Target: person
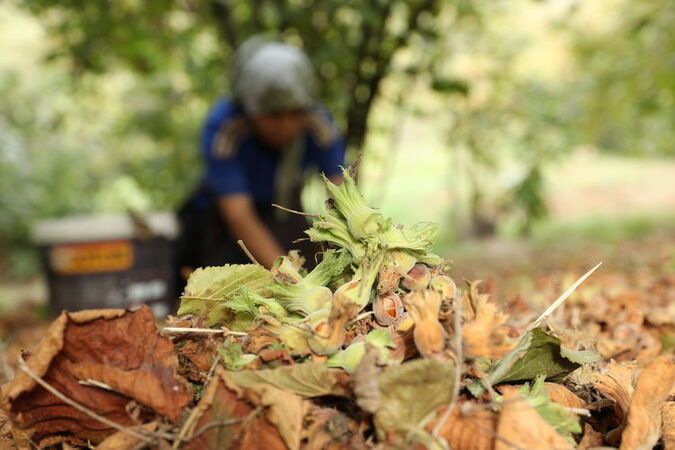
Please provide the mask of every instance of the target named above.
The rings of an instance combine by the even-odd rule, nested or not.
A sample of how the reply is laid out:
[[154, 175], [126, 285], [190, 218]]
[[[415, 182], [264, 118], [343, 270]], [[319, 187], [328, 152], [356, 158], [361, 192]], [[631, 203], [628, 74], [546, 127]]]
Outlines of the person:
[[314, 171], [321, 172], [335, 183], [341, 183], [341, 167], [344, 163], [345, 144], [330, 114], [316, 99], [317, 84], [309, 58], [300, 49], [281, 43], [254, 37], [241, 46], [235, 54], [231, 74], [231, 97], [218, 100], [207, 116], [201, 135], [201, 148], [205, 169], [198, 187], [178, 213], [181, 232], [178, 242], [177, 260], [183, 280], [195, 267], [251, 262], [237, 242], [241, 240], [254, 259], [269, 269], [277, 258], [292, 248], [299, 248], [309, 263], [315, 250], [307, 240], [299, 241], [308, 225], [305, 217], [285, 212], [273, 207], [273, 203], [300, 211], [300, 195], [304, 180]]

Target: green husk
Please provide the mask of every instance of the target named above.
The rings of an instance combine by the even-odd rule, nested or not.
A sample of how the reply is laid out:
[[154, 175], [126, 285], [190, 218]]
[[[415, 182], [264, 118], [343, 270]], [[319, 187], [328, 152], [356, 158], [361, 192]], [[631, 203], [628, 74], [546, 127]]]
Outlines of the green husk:
[[334, 200], [337, 208], [346, 220], [349, 230], [354, 237], [358, 239], [365, 239], [377, 235], [391, 227], [391, 220], [385, 219], [383, 215], [371, 207], [367, 206], [353, 179], [349, 174], [347, 170], [343, 169], [343, 182], [339, 186], [334, 184], [324, 176], [327, 188], [331, 196]]
[[276, 282], [268, 287], [276, 299], [289, 310], [306, 315], [311, 314], [322, 309], [330, 308], [333, 294], [326, 286], [331, 280], [341, 274], [350, 261], [349, 255], [343, 251], [328, 250], [324, 255], [322, 262], [311, 272], [295, 284]]
[[358, 306], [361, 311], [370, 301], [373, 295], [373, 286], [385, 258], [385, 253], [381, 252], [368, 259], [364, 259], [351, 280], [338, 288], [335, 292], [334, 297], [336, 300], [349, 302]]
[[312, 242], [322, 242], [330, 244], [346, 250], [351, 254], [355, 262], [358, 262], [366, 256], [366, 246], [352, 235], [349, 230], [346, 220], [336, 210], [329, 210], [319, 216], [321, 217], [313, 223], [312, 227], [305, 231]]

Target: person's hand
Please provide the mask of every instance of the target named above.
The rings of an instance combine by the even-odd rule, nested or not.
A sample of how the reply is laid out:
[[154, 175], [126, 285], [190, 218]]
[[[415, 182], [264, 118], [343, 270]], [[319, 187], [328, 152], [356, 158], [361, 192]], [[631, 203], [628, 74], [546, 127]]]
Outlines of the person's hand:
[[246, 247], [257, 261], [267, 268], [271, 268], [276, 258], [286, 253], [278, 242], [269, 228], [261, 221], [256, 212], [250, 194], [235, 194], [221, 197], [218, 201], [219, 210], [224, 220], [229, 227], [233, 237], [237, 240], [242, 240]]

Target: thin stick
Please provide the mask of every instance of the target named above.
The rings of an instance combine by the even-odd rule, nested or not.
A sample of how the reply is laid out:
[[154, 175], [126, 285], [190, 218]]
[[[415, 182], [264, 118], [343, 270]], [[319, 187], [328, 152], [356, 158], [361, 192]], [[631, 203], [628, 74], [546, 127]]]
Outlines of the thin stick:
[[238, 244], [242, 249], [246, 255], [254, 264], [262, 266], [255, 258], [245, 245], [242, 239], [237, 241]]
[[375, 313], [373, 311], [370, 311], [362, 313], [348, 323], [348, 326], [353, 324]]
[[103, 389], [110, 391], [115, 392], [113, 388], [107, 384], [99, 381], [97, 380], [89, 379], [85, 379], [87, 380], [79, 380], [78, 382], [80, 385], [87, 386], [95, 387]]
[[63, 394], [49, 384], [36, 374], [28, 367], [23, 358], [19, 354], [18, 361], [19, 370], [21, 370], [37, 383], [49, 392], [67, 404], [92, 418], [110, 427], [148, 443], [154, 442], [147, 436], [118, 424], [98, 414], [86, 407], [76, 402]]
[[459, 395], [462, 374], [463, 364], [463, 354], [462, 325], [461, 321], [463, 303], [461, 298], [458, 295], [453, 302], [454, 310], [454, 318], [453, 322], [455, 335], [454, 340], [455, 353], [457, 364], [455, 372], [453, 391], [450, 401], [442, 415], [432, 431], [433, 437], [438, 437], [441, 430], [450, 416], [455, 403]]
[[303, 216], [315, 218], [320, 218], [320, 214], [312, 213], [308, 213], [287, 208], [277, 204], [273, 203], [272, 202], [272, 206], [284, 211], [287, 212]]
[[244, 332], [238, 332], [229, 330], [224, 328], [220, 329], [202, 328], [178, 327], [165, 327], [161, 330], [168, 333], [181, 334], [219, 334], [239, 336], [245, 336], [248, 334]]
[[546, 319], [566, 300], [567, 300], [580, 284], [584, 282], [602, 263], [601, 262], [587, 272], [582, 276], [564, 292], [528, 327], [525, 332], [531, 331], [532, 329], [536, 328]]

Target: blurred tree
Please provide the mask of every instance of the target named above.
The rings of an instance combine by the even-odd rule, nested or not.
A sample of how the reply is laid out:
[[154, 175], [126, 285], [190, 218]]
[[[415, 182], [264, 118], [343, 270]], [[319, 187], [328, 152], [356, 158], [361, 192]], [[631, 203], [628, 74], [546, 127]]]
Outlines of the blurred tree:
[[[167, 87], [173, 87], [173, 92], [164, 92], [170, 100], [179, 101], [184, 93], [211, 100], [224, 92], [226, 85], [226, 68], [233, 50], [251, 35], [263, 32], [275, 34], [285, 41], [302, 46], [314, 61], [321, 82], [322, 96], [345, 128], [348, 142], [353, 148], [361, 149], [367, 131], [368, 117], [383, 80], [391, 70], [393, 56], [417, 34], [434, 40], [438, 35], [434, 24], [440, 0], [376, 0], [369, 2], [353, 0], [295, 0], [286, 2], [275, 0], [145, 1], [120, 1], [113, 4], [105, 0], [78, 1], [74, 0], [23, 0], [22, 4], [45, 21], [51, 34], [60, 40], [53, 57], [67, 56], [75, 73], [91, 72], [102, 73], [120, 68], [127, 68], [157, 81], [174, 77]], [[140, 117], [140, 125], [150, 129], [152, 117]], [[162, 109], [160, 114], [170, 114], [171, 110]], [[165, 133], [164, 129], [150, 130]]]
[[675, 22], [675, 3], [671, 0], [644, 0], [639, 2], [615, 3], [609, 13], [610, 17], [618, 16], [610, 26], [598, 31], [589, 31], [584, 23], [579, 24], [572, 20], [567, 24], [573, 39], [579, 73], [570, 90], [570, 97], [576, 110], [570, 130], [576, 132], [578, 141], [593, 144], [601, 150], [638, 155], [675, 155], [675, 83], [673, 79], [673, 57], [675, 53], [675, 34], [672, 27]]

